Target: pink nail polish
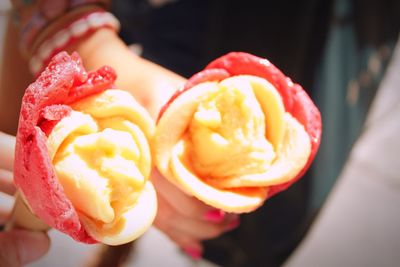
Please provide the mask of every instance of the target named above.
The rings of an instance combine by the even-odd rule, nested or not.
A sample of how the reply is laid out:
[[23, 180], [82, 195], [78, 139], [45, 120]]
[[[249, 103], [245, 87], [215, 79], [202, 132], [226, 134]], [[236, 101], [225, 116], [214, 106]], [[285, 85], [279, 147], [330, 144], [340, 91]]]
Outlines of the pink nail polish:
[[217, 209], [213, 210], [211, 210], [207, 212], [204, 216], [204, 218], [205, 220], [210, 222], [219, 223], [223, 221], [225, 216], [225, 212]]
[[184, 251], [187, 255], [189, 255], [192, 259], [197, 260], [201, 259], [202, 255], [202, 254], [201, 250], [200, 250], [196, 248], [185, 248]]

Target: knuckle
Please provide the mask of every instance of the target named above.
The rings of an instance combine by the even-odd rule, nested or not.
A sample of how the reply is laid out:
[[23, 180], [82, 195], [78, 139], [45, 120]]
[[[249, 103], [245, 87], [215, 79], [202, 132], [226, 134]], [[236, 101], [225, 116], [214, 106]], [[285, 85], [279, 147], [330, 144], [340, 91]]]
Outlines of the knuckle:
[[16, 242], [14, 239], [10, 238], [4, 241], [5, 237], [4, 235], [0, 240], [1, 245], [0, 246], [0, 264], [2, 267], [4, 263], [4, 266], [14, 267], [19, 266], [21, 265], [19, 256]]
[[206, 232], [205, 233], [205, 238], [208, 239], [217, 237], [222, 234], [223, 230], [224, 229], [220, 226], [216, 225], [210, 225]]

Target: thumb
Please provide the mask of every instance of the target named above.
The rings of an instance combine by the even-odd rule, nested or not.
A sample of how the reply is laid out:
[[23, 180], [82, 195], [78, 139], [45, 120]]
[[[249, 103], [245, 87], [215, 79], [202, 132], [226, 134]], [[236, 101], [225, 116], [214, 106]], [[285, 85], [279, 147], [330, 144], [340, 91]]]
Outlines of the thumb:
[[33, 261], [39, 258], [45, 254], [49, 250], [50, 241], [46, 233], [40, 232], [35, 232], [23, 230], [12, 230], [8, 232], [0, 232], [0, 266], [6, 266], [15, 267], [23, 265]]

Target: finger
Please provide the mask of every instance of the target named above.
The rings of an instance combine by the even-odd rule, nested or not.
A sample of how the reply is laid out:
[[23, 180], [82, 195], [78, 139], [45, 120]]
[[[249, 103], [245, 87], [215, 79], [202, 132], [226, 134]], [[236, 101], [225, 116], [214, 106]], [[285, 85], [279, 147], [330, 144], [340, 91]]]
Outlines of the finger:
[[157, 193], [164, 197], [165, 200], [177, 211], [181, 214], [194, 218], [203, 219], [206, 213], [213, 209], [197, 199], [184, 193], [178, 187], [171, 183], [165, 178], [157, 171], [155, 170], [152, 176], [152, 180], [157, 190]]
[[13, 175], [11, 171], [3, 170], [5, 169], [0, 169], [0, 191], [5, 193], [9, 195], [14, 195], [16, 191], [16, 189], [13, 182]]
[[213, 238], [218, 236], [227, 230], [229, 226], [230, 222], [225, 222], [217, 223], [204, 221], [204, 220], [186, 216], [178, 212], [171, 206], [169, 202], [164, 200], [163, 196], [159, 196], [159, 209], [155, 221], [155, 225], [161, 230], [171, 236], [186, 236], [192, 238], [190, 239], [203, 240]]
[[5, 169], [12, 170], [14, 157], [15, 139], [15, 137], [7, 134], [0, 131], [0, 168]]
[[0, 233], [0, 266], [7, 266], [14, 267], [23, 265], [31, 262], [39, 258], [45, 254], [49, 250], [50, 241], [48, 237], [45, 233], [41, 232], [33, 232], [22, 230], [12, 230], [12, 231]]
[[6, 210], [2, 208], [0, 208], [0, 225], [5, 225], [8, 220], [9, 220], [10, 212], [9, 210]]
[[153, 183], [157, 189], [157, 193], [163, 197], [177, 212], [184, 215], [188, 217], [195, 218], [200, 220], [204, 220], [209, 222], [229, 224], [238, 221], [239, 217], [237, 214], [227, 213], [209, 206], [204, 203], [196, 198], [186, 194], [182, 191], [176, 186], [170, 182], [165, 178], [155, 169], [152, 176]]
[[200, 239], [194, 237], [178, 229], [182, 226], [174, 222], [177, 213], [160, 195], [158, 198], [159, 205], [158, 203], [158, 211], [153, 225], [165, 234], [178, 246], [183, 249], [186, 248], [195, 248], [200, 251], [202, 249], [202, 245]]

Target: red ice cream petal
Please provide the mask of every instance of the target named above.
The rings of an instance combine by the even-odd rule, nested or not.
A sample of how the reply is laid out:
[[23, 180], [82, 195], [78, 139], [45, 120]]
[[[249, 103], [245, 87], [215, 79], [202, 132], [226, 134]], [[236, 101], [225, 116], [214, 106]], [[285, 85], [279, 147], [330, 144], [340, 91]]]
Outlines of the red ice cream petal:
[[270, 187], [270, 196], [285, 189], [295, 182], [304, 174], [311, 164], [315, 156], [319, 146], [322, 129], [321, 115], [318, 109], [303, 88], [298, 84], [292, 82], [290, 78], [286, 77], [280, 70], [267, 60], [247, 53], [239, 52], [232, 52], [213, 61], [206, 68], [206, 70], [213, 69], [225, 69], [232, 76], [244, 74], [258, 76], [264, 78], [272, 84], [279, 92], [283, 100], [286, 111], [296, 118], [304, 127], [310, 138], [311, 144], [311, 152], [308, 161], [304, 167], [295, 178], [288, 182]]
[[70, 56], [64, 51], [55, 56], [34, 83], [27, 88], [22, 101], [16, 143], [14, 167], [14, 179], [17, 187], [21, 190], [33, 212], [48, 225], [69, 235], [76, 240], [86, 243], [95, 243], [96, 241], [89, 236], [79, 220], [77, 212], [70, 201], [66, 196], [62, 187], [55, 174], [54, 168], [51, 163], [46, 144], [46, 137], [58, 121], [69, 114], [71, 108], [67, 105], [82, 98], [102, 91], [112, 87], [116, 77], [115, 72], [109, 67], [104, 67], [95, 72], [87, 73], [82, 64], [78, 54], [74, 53]]
[[277, 90], [281, 96], [286, 110], [303, 125], [310, 138], [311, 144], [311, 152], [307, 162], [303, 168], [295, 178], [288, 182], [269, 187], [269, 197], [287, 188], [296, 181], [304, 174], [311, 164], [319, 147], [322, 128], [321, 116], [318, 109], [303, 88], [298, 84], [292, 82], [290, 78], [286, 77], [279, 69], [266, 59], [261, 58], [254, 55], [242, 52], [231, 52], [213, 61], [203, 70], [191, 77], [183, 89], [178, 91], [163, 108], [159, 118], [168, 107], [177, 97], [197, 84], [208, 81], [220, 81], [226, 78], [239, 75], [251, 75], [261, 77], [270, 82]]

